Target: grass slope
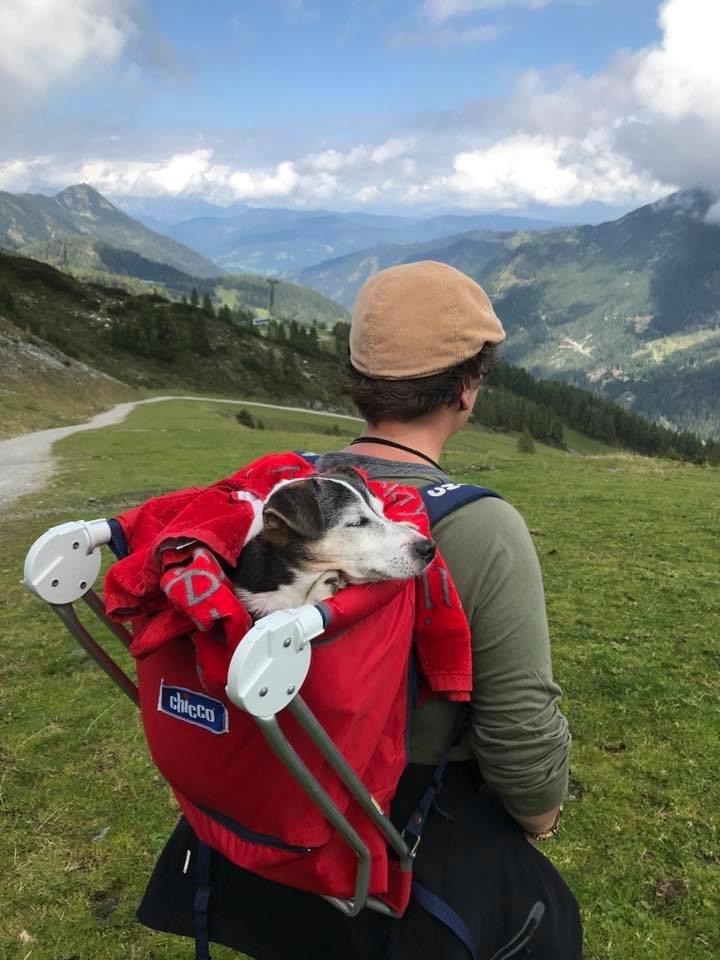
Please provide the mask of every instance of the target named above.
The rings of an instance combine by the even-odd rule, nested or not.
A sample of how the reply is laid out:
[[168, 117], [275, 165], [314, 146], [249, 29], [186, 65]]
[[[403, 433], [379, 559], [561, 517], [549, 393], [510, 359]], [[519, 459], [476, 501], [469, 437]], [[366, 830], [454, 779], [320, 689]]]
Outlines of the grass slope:
[[80, 361], [71, 358], [45, 341], [26, 334], [0, 314], [0, 439], [29, 431], [50, 428], [80, 422], [118, 402], [138, 398], [138, 392], [129, 386], [88, 366]]
[[[452, 441], [444, 461], [455, 477], [494, 486], [522, 511], [534, 535], [544, 572], [557, 675], [565, 691], [564, 708], [573, 731], [572, 788], [560, 836], [543, 847], [567, 878], [582, 904], [587, 934], [587, 960], [712, 960], [720, 942], [717, 895], [720, 848], [717, 832], [720, 753], [717, 736], [719, 579], [716, 555], [720, 521], [717, 470], [619, 455], [578, 457], [540, 446], [534, 456], [518, 454], [512, 437], [468, 429]], [[0, 523], [4, 551], [0, 567], [0, 818], [0, 862], [4, 863], [0, 955], [9, 960], [175, 960], [193, 948], [137, 927], [132, 915], [155, 857], [177, 816], [170, 795], [149, 763], [134, 708], [84, 656], [49, 609], [26, 593], [18, 582], [26, 547], [47, 527], [74, 517], [109, 515], [149, 495], [186, 484], [211, 481], [268, 449], [326, 448], [344, 443], [325, 434], [326, 429], [349, 430], [349, 421], [261, 410], [265, 431], [239, 427], [229, 409], [211, 403], [172, 403], [139, 407], [123, 425], [69, 438], [57, 445], [60, 470], [44, 494], [22, 500]], [[238, 955], [216, 948], [215, 960], [230, 960]]]

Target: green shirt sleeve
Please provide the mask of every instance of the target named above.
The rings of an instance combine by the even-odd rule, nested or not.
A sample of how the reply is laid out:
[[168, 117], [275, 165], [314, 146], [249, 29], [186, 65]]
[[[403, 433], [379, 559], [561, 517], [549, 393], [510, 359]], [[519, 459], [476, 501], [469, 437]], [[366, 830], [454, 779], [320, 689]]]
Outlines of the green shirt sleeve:
[[[518, 816], [541, 814], [563, 801], [567, 792], [570, 737], [567, 723], [557, 705], [562, 692], [553, 678], [543, 586], [539, 562], [528, 530], [520, 514], [506, 501], [488, 498], [470, 503], [438, 523], [433, 532], [453, 578], [472, 628], [473, 684], [471, 707], [471, 728], [464, 749], [476, 757], [484, 780], [495, 788], [509, 811]], [[410, 757], [414, 762], [433, 762], [428, 753], [437, 753], [439, 730], [446, 731], [452, 722], [453, 705], [433, 699], [417, 710], [412, 722]], [[453, 758], [463, 756], [461, 746]]]

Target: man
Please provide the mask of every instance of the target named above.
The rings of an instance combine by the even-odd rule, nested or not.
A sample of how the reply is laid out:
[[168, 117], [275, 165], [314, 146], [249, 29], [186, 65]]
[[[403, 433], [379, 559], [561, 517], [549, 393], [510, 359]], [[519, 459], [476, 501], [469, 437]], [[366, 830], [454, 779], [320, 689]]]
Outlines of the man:
[[[557, 831], [561, 804], [567, 791], [570, 736], [558, 704], [560, 689], [553, 680], [541, 574], [530, 536], [521, 516], [505, 500], [487, 497], [467, 504], [434, 525], [433, 533], [453, 579], [472, 630], [473, 686], [468, 730], [454, 746], [415, 861], [414, 878], [444, 902], [450, 913], [442, 922], [414, 898], [400, 922], [366, 910], [351, 921], [318, 897], [264, 881], [215, 856], [210, 916], [213, 939], [242, 950], [257, 960], [459, 960], [468, 956], [467, 939], [480, 945], [475, 960], [504, 960], [531, 952], [535, 960], [579, 960], [582, 952], [579, 915], [573, 896], [553, 867], [533, 844]], [[373, 478], [420, 486], [450, 482], [437, 462], [448, 439], [466, 424], [504, 332], [484, 291], [471, 279], [448, 265], [428, 261], [388, 268], [372, 277], [358, 293], [351, 324], [349, 392], [367, 423], [362, 435], [341, 452], [323, 454], [317, 465], [321, 471], [345, 462], [361, 466]], [[411, 711], [408, 764], [391, 811], [397, 825], [406, 823], [430, 781], [458, 720], [458, 704], [433, 698]], [[150, 926], [191, 935], [192, 884], [179, 881], [179, 864], [194, 842], [189, 828], [181, 823], [162, 854], [138, 916]]]
[[[561, 690], [553, 680], [541, 574], [531, 538], [519, 513], [505, 500], [486, 498], [470, 503], [440, 523], [433, 533], [457, 587], [472, 629], [474, 672], [471, 728], [462, 745], [451, 754], [453, 760], [475, 757], [485, 782], [493, 786], [507, 809], [531, 836], [554, 829], [567, 791], [570, 738], [566, 722], [557, 705]], [[367, 423], [363, 435], [342, 453], [323, 456], [318, 465], [321, 470], [349, 460], [363, 467], [372, 477], [423, 486], [429, 482], [447, 483], [450, 479], [437, 463], [448, 439], [465, 425], [474, 407], [482, 381], [506, 335], [484, 291], [473, 280], [448, 265], [429, 261], [392, 267], [375, 274], [359, 292], [353, 312], [350, 337], [350, 394]], [[413, 713], [409, 754], [411, 762], [431, 763], [439, 758], [456, 709], [449, 701], [431, 700]]]

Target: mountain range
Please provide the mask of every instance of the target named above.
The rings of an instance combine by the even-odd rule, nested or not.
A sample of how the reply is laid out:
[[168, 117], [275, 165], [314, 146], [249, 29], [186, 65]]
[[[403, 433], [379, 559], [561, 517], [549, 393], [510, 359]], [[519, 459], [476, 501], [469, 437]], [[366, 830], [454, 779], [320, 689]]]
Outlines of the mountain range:
[[[227, 274], [214, 263], [183, 244], [156, 232], [121, 211], [90, 186], [81, 183], [53, 196], [0, 194], [0, 246], [59, 268], [80, 278], [106, 284], [122, 285], [137, 293], [145, 292], [148, 284], [177, 298], [190, 295], [194, 286], [201, 295], [207, 293], [218, 303], [234, 308], [241, 306], [250, 307], [261, 314], [266, 311], [269, 301], [269, 285], [263, 276]], [[275, 312], [280, 317], [305, 323], [315, 320], [331, 325], [348, 317], [346, 309], [312, 289], [280, 280], [273, 290]]]
[[51, 198], [41, 194], [12, 194], [0, 191], [0, 246], [24, 254], [53, 262], [61, 266], [81, 248], [88, 263], [99, 268], [105, 247], [133, 252], [149, 260], [198, 277], [218, 277], [224, 272], [215, 263], [173, 239], [155, 232], [121, 211], [86, 183], [69, 187]]
[[299, 274], [300, 281], [349, 306], [361, 284], [377, 270], [395, 263], [431, 259], [447, 262], [470, 274], [487, 289], [509, 334], [504, 353], [509, 362], [525, 367], [535, 375], [563, 379], [599, 392], [641, 413], [708, 436], [720, 437], [720, 227], [713, 222], [715, 197], [700, 189], [676, 193], [661, 201], [640, 208], [615, 221], [597, 225], [510, 234], [473, 231], [434, 242], [407, 246], [382, 245], [310, 267]]
[[[561, 379], [603, 394], [632, 410], [707, 437], [720, 437], [720, 226], [715, 226], [715, 197], [700, 189], [681, 192], [610, 222], [587, 226], [538, 229], [488, 230], [488, 217], [442, 216], [419, 221], [394, 216], [258, 209], [238, 205], [222, 217], [200, 217], [167, 228], [192, 244], [215, 250], [259, 250], [258, 263], [286, 254], [295, 264], [316, 258], [329, 247], [354, 246], [381, 235], [384, 241], [286, 273], [299, 283], [280, 282], [276, 285], [274, 315], [283, 319], [332, 324], [344, 319], [361, 283], [378, 269], [392, 264], [424, 259], [442, 260], [467, 272], [485, 286], [508, 330], [505, 358], [538, 376]], [[53, 196], [0, 194], [0, 244], [99, 283], [122, 283], [140, 293], [150, 284], [173, 297], [188, 296], [194, 285], [217, 304], [248, 306], [261, 315], [269, 307], [269, 285], [263, 276], [228, 274], [200, 253], [135, 221], [87, 185], [78, 185]], [[184, 210], [203, 211], [205, 202], [187, 199]], [[493, 224], [507, 227], [508, 217]]]
[[546, 221], [492, 214], [465, 215], [447, 214], [418, 220], [407, 217], [358, 213], [339, 213], [321, 210], [307, 211], [243, 207], [239, 205], [219, 216], [204, 216], [157, 227], [170, 237], [199, 251], [226, 270], [261, 273], [285, 277], [296, 275], [304, 269], [333, 257], [348, 254], [380, 244], [404, 244], [429, 241], [471, 230], [517, 231], [549, 228], [556, 225]]

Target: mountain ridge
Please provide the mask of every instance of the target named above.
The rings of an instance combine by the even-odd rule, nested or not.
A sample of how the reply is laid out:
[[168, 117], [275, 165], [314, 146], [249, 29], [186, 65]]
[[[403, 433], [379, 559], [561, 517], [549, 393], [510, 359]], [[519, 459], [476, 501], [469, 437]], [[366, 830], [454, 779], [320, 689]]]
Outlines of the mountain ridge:
[[196, 276], [205, 277], [219, 276], [224, 272], [216, 264], [188, 247], [150, 229], [117, 208], [89, 184], [78, 184], [68, 187], [51, 197], [40, 194], [12, 194], [0, 190], [0, 246], [21, 253], [33, 244], [44, 242], [61, 242], [63, 237], [83, 237], [92, 242], [101, 243], [123, 250], [129, 250], [152, 260]]
[[468, 230], [516, 231], [523, 229], [551, 229], [558, 226], [550, 222], [495, 214], [440, 215], [418, 219], [353, 212], [347, 214], [321, 210], [303, 211], [276, 208], [248, 208], [236, 215], [219, 217], [205, 216], [182, 221], [163, 228], [167, 235], [192, 246], [227, 270], [261, 272], [285, 277], [325, 260], [330, 256], [351, 253], [377, 243], [403, 244], [430, 241]]
[[603, 224], [512, 234], [470, 233], [408, 248], [379, 247], [330, 260], [300, 272], [299, 281], [345, 304], [351, 303], [360, 284], [378, 269], [400, 262], [437, 258], [459, 268], [484, 285], [509, 333], [504, 353], [509, 362], [530, 370], [536, 376], [565, 380], [600, 393], [644, 415], [711, 437], [720, 437], [720, 228], [707, 220], [716, 198], [706, 190], [681, 191]]

